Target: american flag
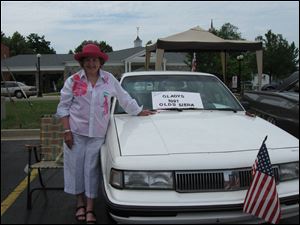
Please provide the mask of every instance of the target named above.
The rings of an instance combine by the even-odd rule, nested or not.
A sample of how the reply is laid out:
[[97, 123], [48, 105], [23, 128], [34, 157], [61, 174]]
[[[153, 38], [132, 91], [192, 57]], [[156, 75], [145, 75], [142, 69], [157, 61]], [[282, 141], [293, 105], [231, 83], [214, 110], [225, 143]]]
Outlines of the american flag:
[[275, 224], [279, 223], [281, 215], [280, 204], [276, 188], [276, 184], [274, 175], [271, 163], [265, 143], [267, 135], [260, 149], [254, 164], [252, 168], [252, 174], [254, 174], [252, 182], [246, 196], [244, 203], [243, 211], [247, 213], [251, 214], [268, 222]]
[[194, 53], [193, 56], [192, 63], [192, 67], [191, 71], [194, 72], [196, 71], [196, 53]]

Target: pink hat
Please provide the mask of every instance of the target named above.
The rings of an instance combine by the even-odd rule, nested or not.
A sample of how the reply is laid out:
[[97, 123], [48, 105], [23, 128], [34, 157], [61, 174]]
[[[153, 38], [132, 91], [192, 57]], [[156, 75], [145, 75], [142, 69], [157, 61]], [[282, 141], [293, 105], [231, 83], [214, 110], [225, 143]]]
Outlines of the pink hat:
[[80, 61], [82, 58], [87, 57], [99, 57], [106, 61], [108, 60], [108, 55], [101, 51], [99, 47], [97, 45], [93, 44], [88, 44], [84, 46], [83, 47], [82, 52], [78, 53], [77, 52], [74, 56], [75, 60]]

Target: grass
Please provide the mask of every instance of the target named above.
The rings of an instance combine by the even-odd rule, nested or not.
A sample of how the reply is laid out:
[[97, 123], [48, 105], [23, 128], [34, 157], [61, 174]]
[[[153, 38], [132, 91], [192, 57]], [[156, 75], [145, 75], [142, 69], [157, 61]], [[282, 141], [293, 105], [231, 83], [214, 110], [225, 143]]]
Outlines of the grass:
[[43, 96], [60, 96], [60, 92], [52, 92], [50, 93], [43, 93]]
[[6, 118], [1, 121], [1, 129], [40, 129], [40, 119], [42, 115], [49, 114], [55, 114], [59, 100], [50, 100], [48, 101], [34, 101], [30, 103], [32, 103], [32, 107], [25, 101], [6, 102]]

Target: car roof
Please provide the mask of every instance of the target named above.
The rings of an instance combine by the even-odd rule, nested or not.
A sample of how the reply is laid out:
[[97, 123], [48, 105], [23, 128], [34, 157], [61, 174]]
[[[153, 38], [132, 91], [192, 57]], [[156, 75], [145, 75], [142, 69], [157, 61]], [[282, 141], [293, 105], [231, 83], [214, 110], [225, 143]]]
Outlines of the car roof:
[[215, 75], [207, 73], [200, 72], [196, 72], [178, 71], [141, 71], [137, 72], [129, 72], [122, 74], [122, 78], [132, 76], [147, 76], [151, 75], [155, 76], [164, 75], [190, 75], [207, 76], [211, 76], [216, 77]]

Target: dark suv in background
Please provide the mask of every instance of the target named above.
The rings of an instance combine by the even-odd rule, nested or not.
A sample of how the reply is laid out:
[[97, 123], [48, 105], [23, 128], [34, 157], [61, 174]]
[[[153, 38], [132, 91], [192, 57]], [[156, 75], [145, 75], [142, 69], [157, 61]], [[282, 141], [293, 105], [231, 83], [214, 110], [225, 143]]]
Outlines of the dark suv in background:
[[248, 106], [250, 112], [254, 113], [263, 118], [285, 130], [298, 138], [299, 138], [299, 71], [296, 71], [275, 88], [271, 90], [259, 91], [246, 91], [242, 97], [242, 102]]

